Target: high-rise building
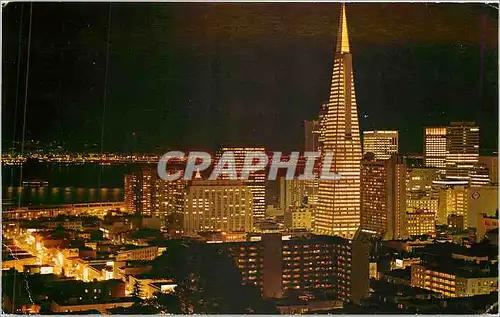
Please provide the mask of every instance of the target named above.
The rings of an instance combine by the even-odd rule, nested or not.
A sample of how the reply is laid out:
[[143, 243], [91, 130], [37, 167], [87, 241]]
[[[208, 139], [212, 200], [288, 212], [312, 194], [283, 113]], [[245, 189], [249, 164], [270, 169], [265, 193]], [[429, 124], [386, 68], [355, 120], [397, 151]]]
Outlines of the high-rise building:
[[447, 128], [446, 143], [446, 162], [447, 176], [449, 170], [469, 170], [473, 168], [478, 161], [479, 155], [479, 127], [473, 122], [451, 122]]
[[426, 167], [435, 167], [444, 168], [446, 165], [446, 161], [447, 131], [446, 127], [425, 127], [424, 146], [424, 163]]
[[428, 167], [424, 168], [415, 168], [407, 169], [406, 184], [406, 207], [407, 211], [412, 212], [420, 210], [424, 210], [432, 212], [436, 215], [438, 212], [438, 206], [439, 202], [438, 197], [438, 191], [433, 184], [434, 181], [438, 180], [441, 174], [439, 169], [434, 167]]
[[137, 173], [125, 175], [125, 193], [124, 198], [127, 211], [147, 216], [153, 216], [160, 219], [163, 226], [167, 227], [169, 221], [170, 216], [182, 214], [184, 189], [186, 185], [186, 181], [182, 179], [171, 181], [165, 181], [158, 177], [155, 170], [150, 168], [143, 168]]
[[150, 168], [143, 168], [140, 172], [133, 174], [129, 174], [125, 175], [125, 200], [126, 208], [131, 212], [149, 216], [152, 215], [153, 205], [154, 186], [157, 178], [155, 172], [157, 172]]
[[343, 2], [341, 7], [336, 49], [333, 70], [330, 96], [322, 128], [322, 146], [321, 150], [322, 162], [325, 157], [332, 157], [331, 171], [341, 175], [341, 180], [320, 180], [319, 187], [318, 204], [315, 216], [315, 226], [314, 231], [319, 234], [338, 235], [351, 238], [359, 227], [360, 219], [360, 176], [361, 144], [357, 111], [351, 53], [349, 43], [345, 5]]
[[363, 153], [365, 154], [369, 152], [374, 153], [376, 160], [380, 160], [389, 159], [392, 154], [398, 154], [398, 131], [391, 131], [375, 130], [373, 131], [363, 131]]
[[154, 184], [157, 178], [156, 172], [157, 171], [149, 168], [144, 168], [142, 171], [142, 177], [139, 183], [141, 193], [140, 198], [140, 206], [141, 204], [140, 213], [143, 215], [152, 215], [153, 199], [153, 192]]
[[442, 179], [449, 184], [459, 184], [468, 183], [468, 185], [477, 187], [490, 185], [490, 177], [493, 178], [488, 170], [489, 164], [479, 163], [479, 127], [473, 122], [451, 122], [449, 126], [445, 127], [427, 127], [425, 130], [425, 166], [433, 166], [441, 168]]
[[403, 238], [407, 237], [406, 230], [405, 215], [406, 209], [405, 205], [406, 201], [405, 189], [406, 185], [406, 166], [403, 158], [394, 155], [388, 160], [375, 160], [373, 154], [369, 152], [364, 157], [361, 163], [361, 228], [375, 232], [381, 237], [388, 240]]
[[153, 215], [161, 220], [163, 227], [171, 229], [182, 229], [182, 224], [181, 222], [184, 204], [185, 187], [187, 186], [187, 181], [183, 180], [182, 178], [174, 181], [167, 181], [157, 178], [153, 190]]
[[126, 174], [124, 178], [124, 198], [126, 211], [130, 213], [136, 213], [138, 205], [138, 176], [135, 174]]
[[[255, 223], [265, 219], [266, 203], [266, 188], [265, 184], [266, 178], [266, 172], [262, 170], [259, 171], [251, 172], [249, 174], [248, 180], [244, 180], [244, 184], [249, 187], [253, 196], [253, 220]], [[232, 151], [234, 154], [235, 162], [235, 166], [239, 176], [243, 170], [245, 156], [247, 152], [257, 151], [258, 152], [265, 152], [265, 148], [259, 147], [223, 147], [220, 152], [217, 153], [216, 157], [216, 161], [219, 160], [223, 152], [228, 151]], [[227, 178], [223, 174], [222, 179]]]
[[247, 232], [251, 232], [253, 228], [252, 218], [253, 216], [253, 199], [251, 191], [242, 181], [228, 180], [193, 180], [188, 183], [184, 199], [183, 218], [185, 234], [194, 234], [200, 231]]
[[305, 291], [322, 290], [335, 292], [338, 297], [343, 300], [349, 299], [356, 303], [369, 294], [369, 243], [361, 236], [351, 241], [337, 237], [325, 236], [311, 236], [300, 238], [293, 238], [276, 233], [262, 235], [253, 241], [213, 244], [211, 246], [225, 248], [231, 254], [242, 274], [243, 282], [252, 283], [261, 287], [262, 294], [266, 297], [279, 298], [291, 291]]

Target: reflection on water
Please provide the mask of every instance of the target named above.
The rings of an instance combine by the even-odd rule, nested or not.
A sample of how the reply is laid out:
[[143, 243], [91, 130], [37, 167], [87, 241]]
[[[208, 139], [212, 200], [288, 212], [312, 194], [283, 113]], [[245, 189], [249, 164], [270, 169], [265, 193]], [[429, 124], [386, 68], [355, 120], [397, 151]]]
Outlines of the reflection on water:
[[[80, 165], [62, 164], [50, 164], [32, 162], [23, 165], [21, 173], [21, 166], [2, 166], [2, 205], [7, 206], [6, 203], [18, 204], [20, 198], [21, 206], [81, 203], [123, 201], [124, 175], [141, 169], [147, 166], [151, 167], [155, 165], [132, 164], [104, 166], [92, 163]], [[19, 186], [25, 181], [35, 181], [47, 181], [49, 187], [25, 186]]]
[[9, 204], [18, 205], [20, 198], [21, 200], [21, 206], [34, 205], [70, 204], [76, 203], [99, 202], [106, 202], [123, 201], [123, 189], [119, 188], [103, 188], [99, 189], [93, 188], [58, 187], [12, 187], [4, 187], [2, 195], [3, 204], [7, 207]]

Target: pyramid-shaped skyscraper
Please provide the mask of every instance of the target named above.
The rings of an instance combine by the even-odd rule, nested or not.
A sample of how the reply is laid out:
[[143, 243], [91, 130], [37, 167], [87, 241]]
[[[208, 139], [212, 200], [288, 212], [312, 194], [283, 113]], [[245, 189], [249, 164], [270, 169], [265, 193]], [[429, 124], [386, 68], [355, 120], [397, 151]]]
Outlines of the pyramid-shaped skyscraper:
[[329, 152], [332, 157], [331, 172], [340, 173], [341, 180], [320, 180], [318, 198], [318, 203], [315, 218], [314, 232], [318, 234], [335, 235], [351, 238], [359, 227], [360, 219], [360, 161], [362, 157], [361, 144], [352, 65], [352, 56], [350, 50], [345, 4], [341, 3], [341, 8], [334, 63], [330, 95], [325, 117], [322, 128], [322, 145], [321, 152], [322, 160]]

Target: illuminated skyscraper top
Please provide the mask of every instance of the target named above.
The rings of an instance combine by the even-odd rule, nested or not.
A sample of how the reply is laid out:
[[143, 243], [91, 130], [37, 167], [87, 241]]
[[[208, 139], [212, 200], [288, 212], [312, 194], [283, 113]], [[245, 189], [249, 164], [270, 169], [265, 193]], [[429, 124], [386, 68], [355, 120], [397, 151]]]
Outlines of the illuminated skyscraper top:
[[323, 158], [327, 155], [332, 155], [331, 171], [341, 174], [341, 180], [321, 180], [319, 186], [318, 204], [315, 219], [315, 226], [314, 231], [319, 234], [336, 235], [347, 237], [352, 237], [358, 228], [360, 221], [360, 177], [361, 143], [355, 94], [352, 64], [352, 56], [350, 52], [345, 5], [341, 4], [340, 20], [334, 62], [330, 95], [322, 128], [322, 143], [321, 154]]
[[345, 5], [343, 2], [341, 5], [341, 10], [339, 22], [339, 27], [337, 39], [337, 45], [336, 52], [343, 53], [350, 53], [349, 39], [347, 26], [347, 22]]

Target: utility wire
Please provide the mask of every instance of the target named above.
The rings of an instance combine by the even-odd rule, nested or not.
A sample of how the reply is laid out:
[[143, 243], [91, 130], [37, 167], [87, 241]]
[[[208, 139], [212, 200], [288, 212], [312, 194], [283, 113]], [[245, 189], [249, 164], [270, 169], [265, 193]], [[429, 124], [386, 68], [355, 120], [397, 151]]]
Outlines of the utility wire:
[[[102, 158], [104, 146], [105, 124], [106, 107], [107, 99], [107, 93], [109, 61], [110, 40], [111, 28], [112, 8], [112, 4], [110, 1], [109, 5], [108, 16], [108, 27], [107, 34], [106, 51], [105, 68], [104, 81], [103, 104], [101, 123], [101, 129], [100, 152], [101, 160]], [[98, 182], [98, 198], [101, 202], [101, 188], [102, 182], [103, 166], [101, 161]]]
[[[28, 98], [28, 94], [30, 63], [31, 44], [32, 30], [33, 3], [30, 3], [29, 23], [28, 40], [28, 48], [26, 67], [25, 84], [25, 88], [23, 116], [22, 140], [21, 145], [21, 156], [24, 156], [25, 139], [26, 129], [27, 106]], [[15, 299], [16, 295], [15, 290], [16, 283], [15, 279], [16, 275], [14, 272], [13, 296], [12, 305], [15, 309]], [[19, 188], [22, 184], [23, 172], [23, 164], [21, 164], [20, 169]], [[18, 197], [18, 208], [22, 207], [21, 206], [22, 190]], [[26, 279], [27, 286], [28, 284]]]

